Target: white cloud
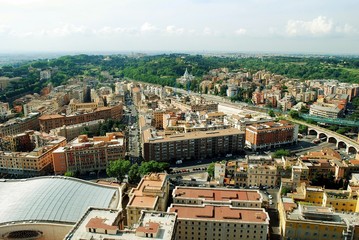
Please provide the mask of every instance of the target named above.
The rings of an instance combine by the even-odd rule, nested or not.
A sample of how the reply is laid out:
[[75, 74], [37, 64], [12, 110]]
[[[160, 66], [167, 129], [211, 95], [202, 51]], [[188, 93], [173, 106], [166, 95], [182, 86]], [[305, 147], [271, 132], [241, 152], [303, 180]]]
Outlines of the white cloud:
[[340, 33], [349, 34], [353, 33], [357, 33], [357, 30], [355, 28], [348, 24], [343, 25], [345, 26], [337, 26], [335, 30], [336, 30], [336, 32]]
[[331, 33], [333, 30], [333, 24], [332, 20], [327, 18], [323, 16], [320, 16], [310, 21], [296, 20], [289, 20], [286, 27], [286, 33], [290, 36], [294, 36], [313, 35], [323, 35]]
[[10, 28], [6, 25], [0, 25], [0, 34], [5, 34], [9, 32], [10, 30]]
[[118, 27], [113, 27], [105, 26], [107, 27], [103, 27], [97, 30], [93, 30], [93, 33], [99, 35], [105, 35], [122, 34], [137, 34], [138, 32], [139, 31], [134, 28]]
[[183, 28], [178, 28], [172, 25], [168, 26], [165, 29], [165, 33], [170, 34], [180, 35], [184, 33], [185, 31], [185, 29]]
[[44, 30], [40, 32], [41, 35], [45, 35], [53, 37], [63, 37], [68, 36], [74, 34], [87, 34], [91, 33], [91, 30], [84, 26], [79, 26], [71, 24], [65, 24], [65, 25], [49, 30]]
[[236, 30], [235, 33], [237, 35], [245, 35], [247, 33], [247, 29], [243, 28], [240, 28]]
[[153, 32], [158, 30], [159, 29], [155, 26], [147, 22], [146, 22], [140, 27], [140, 31], [144, 33], [145, 32]]
[[203, 31], [203, 34], [206, 35], [212, 35], [213, 33], [212, 29], [208, 27], [205, 27]]

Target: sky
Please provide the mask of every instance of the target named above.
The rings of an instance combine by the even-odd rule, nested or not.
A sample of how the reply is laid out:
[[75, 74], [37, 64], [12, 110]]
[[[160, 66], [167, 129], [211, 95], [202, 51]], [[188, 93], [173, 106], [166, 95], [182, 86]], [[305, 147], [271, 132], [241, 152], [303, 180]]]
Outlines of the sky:
[[138, 52], [152, 51], [173, 52], [253, 52], [343, 54], [359, 54], [359, 0], [191, 0], [0, 0], [0, 53], [25, 52], [119, 52], [123, 51]]

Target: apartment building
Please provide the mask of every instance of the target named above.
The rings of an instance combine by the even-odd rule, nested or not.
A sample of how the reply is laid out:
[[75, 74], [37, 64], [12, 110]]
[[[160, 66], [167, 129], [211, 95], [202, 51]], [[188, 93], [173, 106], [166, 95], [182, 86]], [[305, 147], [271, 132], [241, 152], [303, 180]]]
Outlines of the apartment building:
[[131, 227], [135, 223], [137, 222], [141, 215], [141, 210], [166, 211], [167, 203], [169, 195], [169, 184], [166, 178], [168, 174], [162, 173], [151, 173], [143, 177], [137, 187], [132, 189], [129, 194], [130, 199], [128, 204], [126, 208], [127, 214], [127, 226]]
[[9, 103], [5, 102], [0, 102], [0, 116], [2, 117], [6, 117], [6, 116], [11, 114], [11, 109], [10, 111]]
[[295, 239], [321, 240], [332, 239], [359, 239], [359, 219], [357, 214], [347, 214], [334, 212], [332, 208], [319, 206], [307, 205], [301, 204], [297, 205], [291, 198], [283, 198], [278, 204], [278, 209], [280, 220], [280, 228], [284, 240]]
[[292, 144], [296, 142], [298, 138], [298, 125], [289, 122], [284, 120], [281, 120], [277, 122], [270, 122], [258, 124], [254, 124], [246, 127], [246, 137], [245, 142], [248, 147], [254, 150], [260, 149], [264, 149], [268, 148], [277, 147], [287, 144]]
[[342, 212], [359, 212], [359, 207], [358, 194], [359, 193], [342, 190], [329, 190], [329, 189], [324, 191], [323, 196], [323, 206], [332, 207], [335, 211]]
[[310, 106], [310, 109], [309, 114], [312, 115], [325, 118], [330, 118], [334, 119], [339, 118], [343, 115], [343, 109], [338, 108], [335, 104], [319, 103], [315, 103]]
[[35, 131], [30, 130], [23, 133], [21, 133], [14, 135], [10, 135], [0, 138], [0, 148], [2, 151], [23, 152], [28, 152], [33, 150], [34, 148], [34, 144], [31, 140], [30, 134], [34, 132]]
[[95, 110], [95, 109], [100, 107], [104, 107], [104, 103], [102, 99], [98, 98], [95, 102], [91, 102], [87, 103], [79, 102], [79, 101], [75, 99], [71, 99], [71, 100], [68, 106], [70, 112], [73, 113], [77, 112], [80, 110], [87, 111], [91, 111]]
[[312, 179], [316, 174], [327, 174], [331, 172], [334, 174], [335, 172], [335, 167], [331, 162], [330, 160], [326, 159], [313, 159], [308, 156], [301, 156], [298, 160], [298, 165], [303, 168], [307, 169], [308, 175], [308, 179]]
[[[0, 173], [26, 177], [43, 175], [52, 171], [53, 164], [53, 158], [52, 153], [58, 148], [66, 144], [66, 138], [59, 136], [53, 136], [41, 133], [36, 133], [36, 135], [33, 139], [38, 142], [36, 143], [33, 142], [33, 150], [28, 152], [8, 152], [0, 151]], [[39, 142], [43, 142], [42, 144], [38, 144]]]
[[167, 211], [171, 213], [177, 213], [177, 220], [176, 239], [178, 240], [189, 239], [210, 240], [255, 239], [267, 239], [269, 224], [269, 217], [267, 212], [259, 208], [242, 208], [225, 205], [193, 205], [171, 204]]
[[50, 130], [50, 134], [56, 135], [57, 136], [61, 136], [65, 137], [68, 141], [70, 141], [74, 139], [80, 135], [84, 130], [85, 129], [91, 132], [95, 132], [99, 128], [100, 124], [104, 122], [106, 120], [102, 119], [98, 119], [100, 120], [96, 120], [67, 126], [65, 124], [64, 126], [53, 129]]
[[278, 168], [276, 166], [270, 165], [249, 165], [248, 169], [247, 170], [247, 186], [268, 186], [272, 187], [279, 186], [281, 178], [280, 172]]
[[81, 135], [66, 145], [67, 146], [60, 147], [53, 152], [53, 165], [55, 174], [63, 174], [68, 171], [73, 172], [81, 172], [79, 173], [95, 171], [105, 170], [111, 160], [112, 161], [124, 158], [126, 152], [125, 139], [123, 133], [119, 132], [113, 132], [111, 133], [106, 133], [106, 136], [101, 136], [90, 138], [86, 135]]
[[202, 102], [198, 103], [195, 103], [191, 104], [190, 109], [195, 112], [198, 111], [216, 112], [218, 112], [218, 103], [210, 102]]
[[244, 149], [244, 132], [233, 128], [221, 129], [213, 131], [209, 131], [199, 132], [199, 131], [180, 134], [168, 135], [161, 135], [151, 129], [147, 129], [142, 132], [143, 136], [143, 156], [145, 160], [151, 160], [169, 162], [175, 162], [176, 160], [193, 159], [200, 159], [209, 158], [232, 153], [236, 153]]
[[271, 155], [246, 155], [246, 160], [247, 164], [257, 164], [270, 165], [274, 164], [274, 161]]
[[38, 121], [40, 114], [38, 113], [29, 113], [27, 117], [11, 119], [6, 122], [2, 124], [0, 124], [0, 137], [6, 136], [9, 135], [13, 135], [24, 132], [24, 131], [29, 130], [39, 130], [39, 121]]
[[38, 119], [39, 121], [41, 131], [48, 132], [52, 129], [60, 127], [64, 125], [68, 126], [69, 125], [79, 124], [81, 123], [88, 122], [100, 119], [105, 119], [105, 120], [110, 118], [115, 119], [122, 119], [123, 108], [122, 103], [118, 103], [120, 104], [110, 107], [104, 107], [98, 108], [92, 112], [82, 114], [70, 115], [65, 116], [57, 114], [51, 115], [43, 115]]
[[151, 125], [157, 129], [161, 130], [162, 129], [163, 129], [164, 114], [170, 113], [168, 111], [164, 110], [156, 110], [154, 111], [153, 112], [153, 117]]
[[236, 189], [218, 188], [212, 189], [214, 188], [192, 187], [184, 187], [178, 186], [172, 192], [173, 204], [196, 205], [204, 205], [202, 204], [210, 205], [208, 204], [214, 205], [218, 204], [222, 205], [226, 205], [235, 207], [258, 208], [262, 207], [263, 198], [258, 190]]
[[338, 212], [346, 212], [350, 213], [359, 212], [359, 208], [358, 193], [356, 188], [352, 192], [349, 187], [348, 190], [343, 190], [325, 189], [321, 187], [315, 186], [308, 186], [304, 183], [300, 183], [302, 184], [297, 188], [295, 192], [288, 194], [288, 196], [295, 200], [300, 201], [306, 202], [317, 205], [325, 207], [329, 207]]
[[141, 100], [141, 89], [138, 87], [136, 87], [132, 89], [132, 97], [134, 105], [138, 106]]

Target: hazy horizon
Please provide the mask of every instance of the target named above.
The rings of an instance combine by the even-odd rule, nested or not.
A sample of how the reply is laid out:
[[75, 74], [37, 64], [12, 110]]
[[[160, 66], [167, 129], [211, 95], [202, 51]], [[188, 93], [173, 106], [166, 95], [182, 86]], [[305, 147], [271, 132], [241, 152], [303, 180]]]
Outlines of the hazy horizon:
[[359, 8], [359, 1], [351, 0], [340, 1], [330, 0], [311, 0], [295, 1], [273, 0], [251, 0], [247, 1], [225, 0], [221, 1], [211, 0], [155, 0], [151, 1], [139, 0], [107, 0], [103, 1], [89, 0], [70, 1], [66, 0], [0, 0], [0, 35], [1, 39], [0, 52], [4, 54], [31, 53], [80, 53], [115, 52], [203, 53], [247, 53], [345, 55], [359, 55], [359, 22], [356, 15]]

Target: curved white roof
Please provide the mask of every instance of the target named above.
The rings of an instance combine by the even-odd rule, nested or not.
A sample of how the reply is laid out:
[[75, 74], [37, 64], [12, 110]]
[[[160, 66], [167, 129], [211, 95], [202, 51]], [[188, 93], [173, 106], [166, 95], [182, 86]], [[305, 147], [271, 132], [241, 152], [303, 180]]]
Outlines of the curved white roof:
[[8, 180], [0, 182], [0, 224], [8, 222], [25, 221], [45, 221], [66, 222], [73, 223], [77, 222], [90, 206], [106, 208], [110, 207], [113, 197], [118, 197], [118, 189], [99, 185], [72, 178], [56, 177], [44, 177], [22, 180]]

